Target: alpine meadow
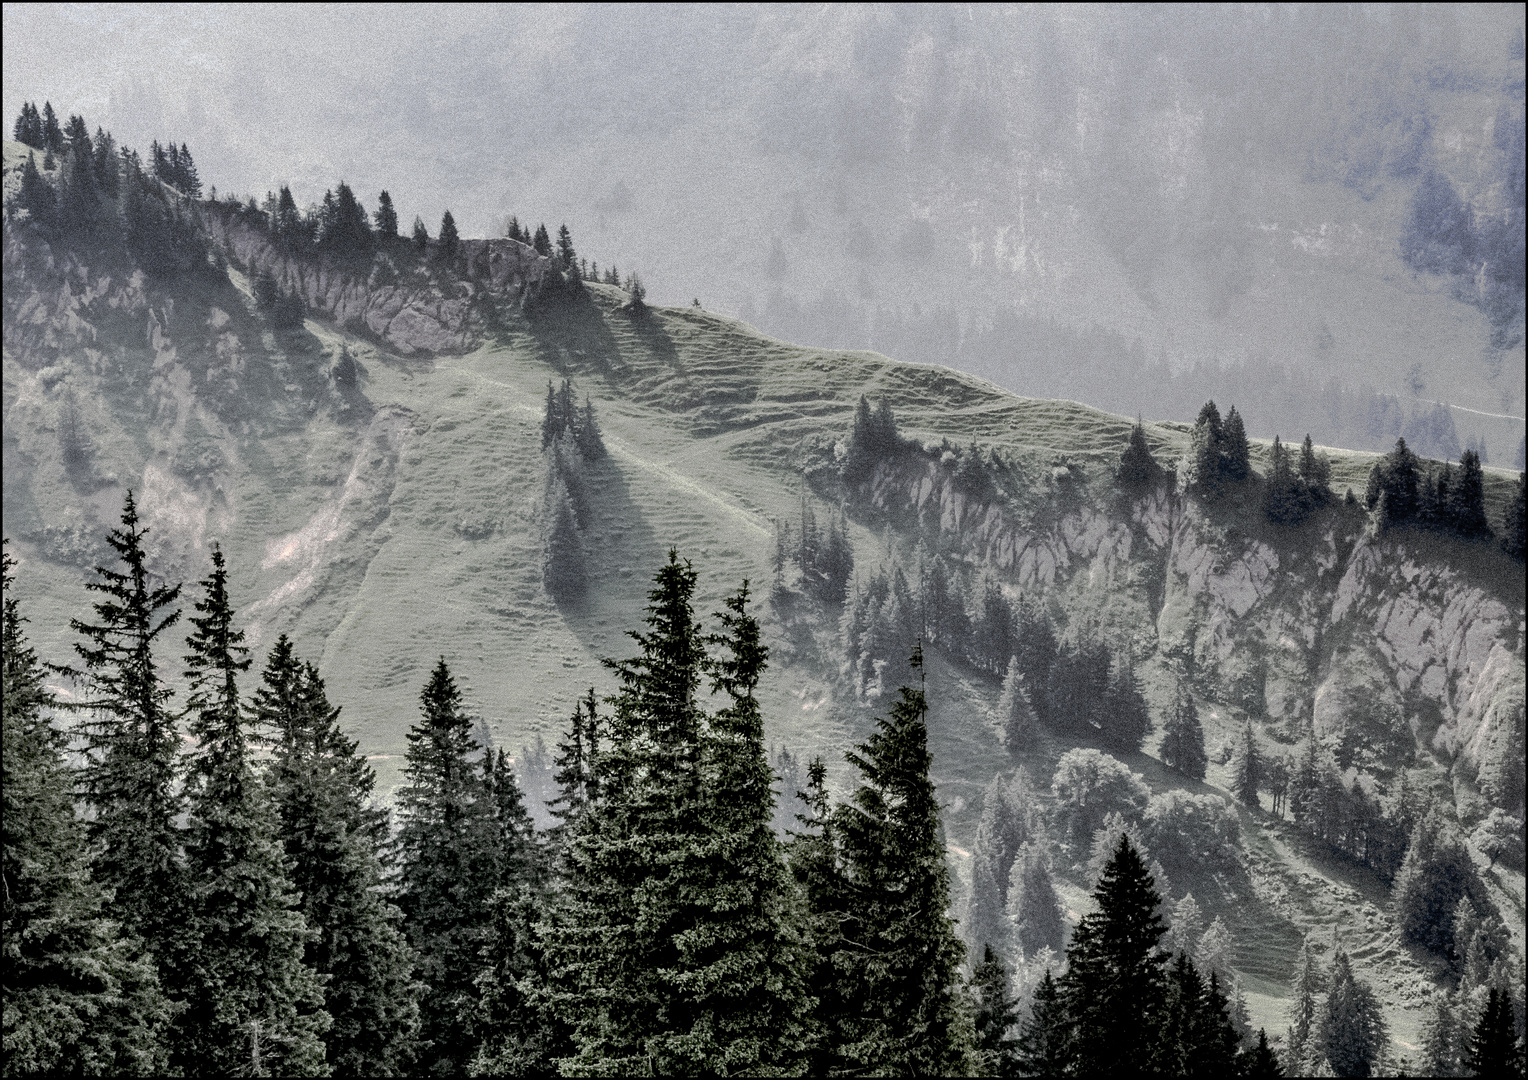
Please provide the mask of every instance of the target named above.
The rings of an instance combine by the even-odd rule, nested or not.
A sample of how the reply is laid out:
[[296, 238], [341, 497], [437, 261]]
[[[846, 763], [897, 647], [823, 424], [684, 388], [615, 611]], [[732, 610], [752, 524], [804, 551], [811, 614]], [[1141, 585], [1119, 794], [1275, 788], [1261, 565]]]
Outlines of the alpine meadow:
[[[823, 1076], [1520, 1076], [1525, 1074], [1525, 499], [1519, 394], [1499, 369], [1523, 338], [1522, 35], [1518, 17], [1514, 84], [1469, 68], [1454, 38], [1410, 36], [1418, 113], [1395, 119], [1350, 87], [1321, 107], [1378, 131], [1366, 194], [1307, 163], [1306, 194], [1327, 183], [1379, 211], [1410, 191], [1405, 227], [1367, 240], [1458, 317], [1424, 339], [1466, 352], [1487, 337], [1497, 373], [1458, 375], [1483, 410], [1348, 386], [1277, 398], [1249, 365], [1143, 367], [1088, 281], [1068, 304], [947, 326], [936, 307], [965, 286], [896, 273], [898, 353], [790, 344], [750, 325], [807, 326], [784, 299], [760, 317], [665, 303], [679, 261], [658, 230], [607, 230], [608, 199], [556, 221], [532, 204], [488, 217], [361, 176], [373, 157], [273, 184], [222, 171], [249, 120], [206, 138], [205, 118], [131, 146], [48, 85], [28, 86], [4, 143], [3, 1075], [8, 1076], [818, 1075]], [[934, 14], [768, 8], [746, 15], [783, 40], [825, 20], [883, 27], [854, 46], [854, 72], [934, 62], [884, 36]], [[1031, 148], [1042, 169], [1069, 170], [1092, 139], [1145, 139], [1154, 105], [1086, 133], [1102, 106], [1079, 88], [1067, 120]], [[1192, 304], [1168, 284], [1199, 249], [1179, 235], [1172, 257], [1118, 256], [1160, 345]], [[990, 77], [951, 59], [943, 81], [972, 141], [999, 127]], [[1295, 293], [1242, 283], [1234, 308], [1274, 354]], [[1501, 99], [1468, 169], [1443, 168], [1452, 118]], [[932, 138], [919, 165], [964, 192], [1005, 184]], [[1007, 32], [1131, 16], [1003, 8]], [[1352, 288], [1369, 326], [1406, 306], [1389, 277]], [[1351, 14], [1356, 38], [1442, 17], [1387, 7]], [[604, 61], [571, 45], [567, 68], [544, 72], [548, 102]], [[1411, 364], [1398, 322], [1369, 341], [1363, 365]], [[800, 184], [849, 205], [853, 168]], [[1218, 349], [1231, 330], [1189, 325], [1180, 341]], [[1044, 74], [1046, 30], [1014, 68]], [[853, 337], [842, 311], [802, 337]], [[1041, 217], [1059, 237], [1095, 204]], [[866, 139], [885, 125], [865, 75]], [[251, 110], [275, 110], [273, 92], [250, 85]], [[761, 139], [808, 121], [787, 109]], [[613, 7], [566, 18], [623, 20]]]

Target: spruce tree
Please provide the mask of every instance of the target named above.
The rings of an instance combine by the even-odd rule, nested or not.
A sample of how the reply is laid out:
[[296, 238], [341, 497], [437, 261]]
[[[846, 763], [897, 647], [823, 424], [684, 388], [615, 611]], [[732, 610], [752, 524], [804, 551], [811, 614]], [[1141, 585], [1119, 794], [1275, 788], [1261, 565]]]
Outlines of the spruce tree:
[[1221, 474], [1232, 483], [1240, 483], [1246, 479], [1250, 472], [1250, 447], [1242, 418], [1234, 405], [1226, 416], [1222, 436], [1222, 451]]
[[1022, 686], [1023, 676], [1020, 669], [1018, 657], [1014, 655], [1010, 657], [1003, 681], [997, 709], [997, 720], [1002, 730], [1004, 742], [1011, 756], [1017, 756], [1029, 747], [1035, 734], [1032, 714], [1024, 697]]
[[425, 224], [420, 217], [416, 216], [412, 231], [412, 242], [417, 253], [422, 256], [428, 251], [430, 240]]
[[1435, 999], [1433, 1013], [1429, 1018], [1423, 1032], [1422, 1063], [1425, 1074], [1429, 1076], [1447, 1077], [1459, 1075], [1463, 1039], [1458, 1016], [1446, 990], [1438, 989], [1434, 994]]
[[1513, 1006], [1510, 994], [1493, 986], [1489, 988], [1487, 1005], [1471, 1033], [1466, 1064], [1474, 1076], [1521, 1076], [1523, 1072], [1523, 1053], [1519, 1044]]
[[1136, 677], [1133, 663], [1127, 652], [1122, 652], [1115, 657], [1099, 717], [1103, 741], [1116, 750], [1138, 751], [1152, 728], [1147, 704]]
[[1132, 1075], [1151, 1054], [1151, 1014], [1163, 986], [1162, 966], [1167, 960], [1157, 946], [1166, 929], [1157, 913], [1161, 899], [1142, 859], [1126, 835], [1122, 835], [1093, 895], [1099, 910], [1084, 916], [1067, 948], [1068, 969], [1058, 986], [1073, 1028], [1073, 1067], [1083, 1075]]
[[1474, 449], [1465, 450], [1461, 458], [1461, 472], [1450, 498], [1451, 527], [1458, 535], [1468, 538], [1489, 537], [1491, 533], [1484, 506], [1484, 482], [1479, 454]]
[[1164, 764], [1191, 778], [1202, 780], [1205, 775], [1207, 763], [1202, 730], [1195, 705], [1186, 683], [1180, 681], [1175, 700], [1169, 711], [1160, 752]]
[[318, 669], [299, 661], [287, 636], [281, 634], [268, 657], [250, 708], [255, 729], [269, 733], [274, 745], [267, 781], [292, 884], [300, 897], [299, 908], [314, 935], [305, 948], [305, 961], [323, 981], [324, 1007], [334, 1022], [325, 1037], [328, 1061], [338, 1076], [390, 1076], [405, 1073], [412, 1059], [420, 986], [412, 981], [414, 959], [401, 928], [401, 912], [383, 896], [382, 849], [387, 840], [387, 814], [369, 806], [376, 776], [353, 740], [339, 726], [340, 709], [330, 705]]
[[41, 134], [44, 148], [52, 154], [56, 155], [62, 153], [65, 145], [63, 131], [56, 114], [50, 102], [45, 101], [41, 119]]
[[1159, 470], [1147, 444], [1143, 423], [1138, 419], [1131, 429], [1126, 446], [1116, 467], [1116, 482], [1127, 492], [1137, 492], [1149, 486], [1157, 477]]
[[21, 207], [27, 210], [31, 221], [40, 225], [49, 226], [55, 223], [55, 213], [57, 202], [57, 195], [53, 184], [43, 178], [36, 165], [35, 155], [29, 154], [27, 162], [23, 167], [20, 190], [17, 198]]
[[1316, 505], [1324, 504], [1330, 496], [1330, 462], [1324, 457], [1316, 454], [1311, 436], [1308, 432], [1301, 447], [1298, 475], [1305, 489], [1308, 498]]
[[1029, 1018], [1024, 1021], [1015, 1049], [1016, 1074], [1023, 1076], [1056, 1077], [1067, 1075], [1075, 1056], [1074, 1027], [1062, 996], [1062, 991], [1048, 968], [1032, 999]]
[[1461, 900], [1467, 900], [1479, 906], [1485, 905], [1486, 893], [1472, 859], [1461, 837], [1436, 811], [1431, 811], [1415, 825], [1392, 890], [1399, 927], [1404, 938], [1445, 957], [1455, 937], [1455, 913]]
[[420, 1007], [419, 1061], [430, 1073], [461, 1072], [467, 1067], [478, 1040], [474, 1029], [480, 957], [492, 934], [492, 853], [484, 850], [480, 818], [490, 811], [480, 774], [471, 761], [483, 751], [471, 733], [473, 725], [444, 657], [435, 666], [420, 696], [422, 719], [409, 729], [405, 771], [407, 783], [398, 793], [398, 900], [425, 988]]
[[982, 1076], [1011, 1076], [1015, 1074], [1019, 1012], [1018, 1003], [1008, 993], [1008, 968], [990, 947], [984, 947], [982, 960], [974, 969], [969, 984], [975, 1016], [975, 1048]]
[[185, 1010], [177, 1019], [176, 1062], [187, 1074], [227, 1074], [264, 1068], [270, 1075], [321, 1076], [329, 1072], [322, 1037], [331, 1020], [322, 1008], [321, 980], [304, 961], [304, 949], [312, 937], [287, 874], [269, 801], [254, 772], [236, 677], [250, 666], [242, 631], [234, 629], [223, 555], [215, 545], [211, 573], [204, 581], [186, 657], [188, 729], [198, 742], [188, 774], [185, 856], [188, 902], [184, 947], [176, 952], [176, 973], [185, 993]]
[[1520, 472], [1518, 484], [1512, 500], [1508, 508], [1502, 531], [1502, 548], [1510, 557], [1523, 562], [1525, 555], [1525, 534], [1528, 534], [1528, 505], [1525, 501], [1525, 473]]
[[[841, 1068], [874, 1073], [932, 1073], [961, 1071], [967, 1054], [960, 1020], [956, 976], [964, 951], [946, 915], [948, 886], [935, 793], [928, 774], [925, 691], [904, 686], [888, 720], [877, 720], [877, 730], [847, 758], [862, 776], [851, 803], [835, 810], [832, 821], [839, 862], [839, 936], [828, 945], [838, 985], [831, 991], [836, 1001], [827, 1036], [831, 1056]], [[909, 665], [921, 676], [921, 649], [915, 649]]]
[[571, 239], [571, 234], [566, 224], [562, 224], [558, 231], [556, 244], [557, 260], [564, 271], [577, 271], [577, 257]]
[[1213, 494], [1219, 491], [1222, 474], [1223, 445], [1224, 437], [1222, 419], [1212, 399], [1201, 408], [1190, 436], [1190, 447], [1188, 465], [1188, 478], [1191, 484], [1208, 494]]
[[582, 595], [587, 585], [587, 571], [582, 541], [578, 528], [578, 514], [563, 477], [553, 474], [549, 481], [544, 512], [542, 578], [548, 593], [557, 601], [571, 601]]
[[1347, 953], [1339, 946], [1334, 953], [1329, 990], [1317, 1013], [1314, 1040], [1317, 1051], [1323, 1054], [1337, 1076], [1370, 1076], [1377, 1069], [1388, 1040], [1388, 1033], [1378, 1001], [1370, 987], [1354, 976]]
[[84, 669], [72, 672], [85, 683], [87, 718], [81, 727], [89, 753], [81, 775], [84, 803], [93, 812], [87, 828], [93, 852], [92, 872], [99, 883], [114, 892], [107, 914], [121, 922], [126, 935], [141, 938], [162, 968], [171, 958], [183, 929], [185, 886], [177, 821], [184, 804], [177, 784], [179, 737], [169, 705], [174, 692], [160, 680], [154, 657], [156, 639], [179, 620], [179, 586], [152, 586], [135, 500], [127, 492], [120, 526], [105, 538], [124, 568], [120, 570], [98, 567], [86, 588], [105, 597], [93, 606], [96, 621], [71, 620], [71, 628], [85, 640], [74, 645]]
[[1278, 1055], [1269, 1046], [1265, 1029], [1260, 1028], [1258, 1034], [1258, 1042], [1256, 1047], [1242, 1055], [1240, 1070], [1242, 1075], [1253, 1078], [1280, 1078], [1286, 1075]]
[[550, 236], [544, 223], [538, 225], [533, 238], [532, 245], [537, 254], [544, 257], [550, 257], [552, 253], [552, 244]]
[[168, 1068], [164, 1039], [170, 1014], [153, 965], [104, 916], [105, 899], [86, 866], [83, 824], [76, 819], [65, 755], [67, 740], [48, 715], [55, 705], [44, 684], [45, 668], [24, 636], [24, 621], [12, 589], [14, 563], [7, 550], [3, 555], [3, 755], [0, 759], [0, 796], [4, 796], [0, 832], [0, 868], [4, 882], [0, 980], [5, 992], [3, 1044], [0, 1069], [6, 1075], [158, 1075]]
[[1045, 949], [1059, 951], [1064, 943], [1066, 926], [1045, 851], [1039, 843], [1030, 843], [1023, 846], [1016, 855], [1009, 871], [1006, 914], [1011, 925], [1018, 954], [1025, 958], [1032, 958]]
[[377, 238], [384, 248], [398, 239], [399, 222], [395, 207], [388, 191], [384, 190], [379, 194], [377, 210], [373, 212], [373, 220], [375, 225]]
[[447, 269], [454, 268], [459, 251], [459, 237], [453, 216], [448, 208], [443, 215], [436, 242], [435, 259], [439, 265]]
[[1262, 756], [1258, 748], [1249, 719], [1245, 725], [1242, 743], [1237, 752], [1233, 769], [1232, 790], [1243, 803], [1253, 809], [1259, 809], [1258, 795], [1264, 784], [1264, 768]]
[[1290, 1027], [1286, 1041], [1291, 1069], [1298, 1069], [1312, 1054], [1316, 1046], [1315, 1037], [1320, 1005], [1319, 997], [1326, 984], [1325, 974], [1315, 956], [1312, 941], [1308, 936], [1303, 942], [1296, 963], [1294, 980], [1291, 986]]

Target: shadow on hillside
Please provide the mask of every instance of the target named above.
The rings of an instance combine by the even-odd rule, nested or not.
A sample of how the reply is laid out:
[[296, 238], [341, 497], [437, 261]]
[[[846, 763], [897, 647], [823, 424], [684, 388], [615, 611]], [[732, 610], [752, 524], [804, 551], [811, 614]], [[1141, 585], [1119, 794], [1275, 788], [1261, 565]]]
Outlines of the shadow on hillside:
[[528, 307], [525, 314], [537, 358], [565, 377], [598, 373], [613, 381], [622, 370], [620, 349], [615, 336], [610, 329], [599, 305], [591, 301], [558, 300]]
[[558, 609], [573, 632], [587, 644], [598, 640], [604, 631], [620, 634], [639, 627], [648, 586], [667, 550], [632, 491], [629, 481], [616, 461], [608, 458], [588, 467], [587, 476], [593, 518], [583, 535], [587, 572], [587, 587], [581, 597], [558, 602]]

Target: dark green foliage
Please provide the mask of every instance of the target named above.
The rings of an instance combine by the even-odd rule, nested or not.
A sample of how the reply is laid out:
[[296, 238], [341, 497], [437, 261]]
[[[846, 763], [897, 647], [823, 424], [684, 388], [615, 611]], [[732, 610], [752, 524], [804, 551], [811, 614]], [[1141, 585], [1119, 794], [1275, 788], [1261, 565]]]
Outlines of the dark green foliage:
[[[757, 624], [747, 610], [747, 586], [729, 600], [713, 659], [690, 606], [697, 575], [672, 552], [651, 590], [646, 631], [632, 633], [642, 652], [628, 661], [609, 662], [620, 684], [592, 771], [593, 800], [570, 823], [565, 909], [553, 931], [551, 953], [558, 979], [568, 988], [563, 1013], [574, 1025], [575, 1055], [562, 1063], [565, 1072], [605, 1072], [650, 1068], [658, 1073], [789, 1071], [804, 1052], [806, 1003], [799, 968], [801, 948], [792, 938], [784, 867], [770, 826], [773, 780], [762, 748], [762, 724], [753, 692], [766, 660]], [[731, 704], [709, 717], [697, 699], [707, 674]]]
[[1394, 885], [1393, 893], [1401, 931], [1405, 938], [1441, 956], [1447, 956], [1454, 939], [1456, 909], [1461, 899], [1466, 897], [1479, 908], [1485, 906], [1485, 890], [1463, 840], [1433, 811], [1416, 824]]
[[24, 102], [13, 129], [13, 139], [36, 149], [44, 149], [42, 118], [34, 102]]
[[388, 191], [384, 190], [379, 194], [377, 210], [372, 213], [378, 242], [384, 246], [389, 245], [398, 239], [399, 220], [392, 200]]
[[843, 465], [843, 477], [846, 483], [857, 484], [870, 478], [877, 464], [898, 454], [906, 445], [898, 433], [895, 419], [888, 402], [883, 398], [873, 412], [867, 399], [863, 394], [858, 405]]
[[544, 223], [537, 225], [531, 245], [539, 256], [548, 257], [552, 256], [552, 244], [550, 236]]
[[50, 102], [45, 102], [41, 117], [41, 130], [42, 148], [51, 154], [61, 154], [65, 147], [63, 132]]
[[1253, 1078], [1279, 1078], [1286, 1075], [1277, 1054], [1269, 1046], [1265, 1029], [1259, 1028], [1257, 1046], [1241, 1055], [1240, 1069], [1241, 1075]]
[[1249, 476], [1250, 468], [1249, 459], [1250, 447], [1242, 418], [1233, 404], [1225, 420], [1222, 437], [1221, 475], [1227, 480], [1234, 484], [1244, 481]]
[[1002, 730], [1004, 742], [1010, 754], [1016, 756], [1029, 748], [1034, 738], [1034, 716], [1024, 689], [1024, 679], [1017, 655], [1011, 657], [1003, 681], [998, 703], [996, 718]]
[[848, 605], [841, 626], [844, 650], [857, 690], [870, 701], [889, 696], [893, 688], [911, 677], [906, 658], [919, 637], [918, 612], [909, 585], [898, 567], [888, 575], [884, 569], [877, 571], [856, 590]]
[[358, 265], [368, 264], [374, 251], [376, 239], [372, 232], [366, 212], [347, 183], [341, 182], [333, 194], [326, 191], [318, 222], [317, 250], [342, 262]]
[[1473, 449], [1465, 450], [1461, 458], [1460, 474], [1447, 504], [1448, 516], [1448, 527], [1457, 534], [1466, 538], [1477, 538], [1491, 535], [1484, 508], [1484, 482], [1479, 454]]
[[1007, 915], [1013, 927], [1015, 944], [1024, 958], [1033, 958], [1046, 948], [1059, 952], [1064, 944], [1066, 925], [1046, 854], [1040, 842], [1027, 843], [1016, 853], [1008, 875]]
[[[956, 976], [964, 951], [947, 917], [948, 889], [936, 796], [928, 775], [930, 756], [926, 747], [926, 702], [922, 688], [902, 687], [889, 720], [877, 720], [877, 730], [848, 757], [862, 777], [850, 803], [834, 813], [842, 885], [841, 938], [831, 945], [833, 969], [841, 982], [836, 996], [847, 1006], [843, 1015], [830, 1020], [829, 1043], [841, 1068], [873, 1073], [926, 1074], [961, 1071], [966, 1050], [960, 1036]], [[910, 667], [921, 676], [922, 654], [915, 648]]]
[[571, 601], [582, 595], [588, 583], [586, 559], [579, 527], [579, 515], [563, 469], [556, 467], [561, 457], [551, 456], [543, 505], [543, 551], [542, 578], [548, 593], [560, 601]]
[[153, 656], [155, 641], [178, 620], [179, 585], [152, 587], [135, 501], [127, 492], [120, 526], [105, 538], [124, 569], [96, 568], [97, 579], [85, 586], [104, 598], [93, 606], [96, 621], [71, 620], [71, 628], [85, 639], [74, 646], [84, 666], [77, 674], [85, 683], [87, 718], [81, 725], [89, 755], [80, 778], [85, 803], [94, 813], [88, 827], [96, 880], [115, 893], [108, 913], [123, 924], [124, 933], [141, 938], [162, 966], [181, 935], [185, 889], [177, 820], [183, 805], [177, 784], [179, 736], [169, 706], [173, 693], [158, 677]]
[[1095, 749], [1079, 748], [1069, 751], [1060, 758], [1051, 785], [1057, 799], [1057, 822], [1066, 829], [1066, 839], [1079, 849], [1086, 846], [1111, 812], [1130, 819], [1138, 819], [1148, 806], [1149, 790], [1142, 778], [1116, 759]]
[[1116, 467], [1116, 481], [1125, 491], [1136, 492], [1152, 485], [1161, 474], [1161, 470], [1153, 457], [1147, 444], [1143, 423], [1139, 419], [1132, 428], [1125, 448]]
[[1379, 1004], [1371, 988], [1353, 975], [1348, 955], [1340, 946], [1335, 950], [1328, 992], [1317, 1013], [1314, 1034], [1316, 1050], [1325, 1056], [1336, 1076], [1358, 1077], [1374, 1075], [1388, 1041], [1388, 1033]]
[[427, 252], [430, 240], [425, 224], [420, 217], [416, 216], [412, 231], [411, 237], [416, 253], [423, 255]]
[[1267, 518], [1274, 523], [1291, 526], [1299, 525], [1330, 499], [1329, 478], [1330, 466], [1326, 459], [1315, 454], [1311, 438], [1307, 435], [1301, 449], [1298, 467], [1292, 461], [1289, 449], [1275, 437], [1263, 495], [1263, 509]]
[[570, 271], [577, 272], [577, 257], [572, 243], [570, 231], [564, 223], [559, 227], [556, 243], [556, 257], [560, 268], [565, 272]]
[[414, 961], [400, 926], [401, 912], [382, 895], [382, 847], [388, 838], [386, 814], [369, 806], [376, 775], [339, 724], [340, 708], [329, 705], [323, 681], [314, 666], [299, 662], [286, 635], [280, 636], [268, 657], [251, 709], [255, 729], [271, 733], [275, 748], [267, 782], [293, 889], [300, 895], [300, 910], [314, 936], [307, 943], [304, 960], [324, 980], [323, 1001], [333, 1023], [325, 1038], [328, 1063], [339, 1076], [388, 1076], [403, 1074], [411, 1061], [420, 987], [410, 979]]
[[205, 595], [197, 602], [187, 662], [189, 728], [197, 743], [186, 784], [187, 816], [185, 851], [187, 911], [173, 962], [186, 1005], [176, 1022], [175, 1063], [188, 1074], [231, 1074], [245, 1069], [292, 1076], [324, 1075], [329, 1071], [321, 1036], [330, 1024], [318, 975], [304, 961], [304, 950], [312, 937], [289, 879], [269, 799], [253, 772], [246, 718], [240, 704], [236, 677], [250, 666], [241, 631], [235, 630], [226, 587], [227, 571], [219, 548], [213, 547], [211, 576], [201, 582]]
[[1151, 1017], [1162, 992], [1165, 957], [1157, 948], [1165, 928], [1157, 912], [1161, 899], [1142, 859], [1123, 833], [1094, 893], [1099, 910], [1084, 916], [1067, 948], [1068, 969], [1057, 986], [1073, 1027], [1072, 1061], [1075, 1071], [1085, 1075], [1121, 1075], [1135, 1072], [1152, 1053]]
[[1376, 462], [1370, 470], [1364, 504], [1371, 510], [1377, 510], [1383, 497], [1385, 524], [1391, 525], [1409, 522], [1415, 517], [1419, 508], [1419, 461], [1406, 445], [1405, 438], [1400, 438], [1394, 449]]
[[825, 531], [818, 526], [815, 511], [803, 495], [800, 506], [800, 529], [793, 539], [789, 524], [783, 526], [777, 539], [782, 573], [787, 559], [794, 563], [799, 572], [799, 583], [802, 591], [823, 603], [835, 604], [842, 603], [854, 568], [853, 550], [848, 535], [847, 517], [842, 511], [830, 521]]
[[1173, 705], [1169, 708], [1164, 737], [1160, 751], [1163, 763], [1191, 778], [1203, 780], [1206, 771], [1207, 762], [1202, 729], [1191, 693], [1185, 683], [1180, 682]]
[[1436, 170], [1428, 170], [1420, 180], [1413, 196], [1410, 219], [1401, 244], [1403, 258], [1416, 269], [1445, 273], [1463, 272], [1475, 262], [1475, 239], [1471, 209], [1462, 201], [1449, 180]]
[[282, 186], [279, 190], [279, 195], [271, 223], [273, 236], [278, 246], [290, 252], [298, 252], [305, 249], [310, 239], [306, 226], [296, 205], [295, 200], [288, 186]]
[[983, 961], [974, 968], [969, 984], [975, 1015], [975, 1045], [982, 1076], [1016, 1076], [1018, 1004], [1008, 993], [1008, 968], [989, 946], [983, 949]]
[[1232, 790], [1244, 804], [1254, 809], [1259, 808], [1258, 795], [1264, 784], [1264, 757], [1259, 750], [1249, 719], [1245, 726], [1242, 742], [1238, 748], [1233, 768]]
[[43, 178], [36, 165], [35, 155], [29, 155], [27, 163], [23, 167], [21, 184], [18, 196], [19, 205], [28, 211], [31, 220], [41, 225], [50, 226], [54, 224], [57, 201], [57, 193], [52, 183]]
[[1528, 533], [1528, 504], [1525, 504], [1525, 474], [1520, 472], [1517, 489], [1508, 508], [1502, 531], [1502, 549], [1511, 557], [1523, 562], [1525, 555], [1525, 533]]
[[459, 252], [459, 237], [454, 219], [449, 209], [444, 212], [438, 234], [435, 251], [435, 260], [438, 265], [449, 270], [454, 268]]
[[1223, 426], [1219, 411], [1213, 401], [1207, 401], [1200, 411], [1191, 433], [1189, 471], [1189, 481], [1203, 492], [1213, 493], [1219, 490], [1224, 437]]
[[1511, 998], [1507, 991], [1491, 987], [1488, 994], [1487, 1006], [1471, 1033], [1466, 1064], [1473, 1075], [1483, 1077], [1503, 1077], [1520, 1076], [1524, 1073], [1523, 1050], [1519, 1043]]
[[1048, 968], [1033, 996], [1029, 1018], [1024, 1022], [1015, 1050], [1017, 1075], [1041, 1077], [1060, 1077], [1067, 1074], [1072, 1060], [1074, 1043], [1073, 1026], [1059, 987]]
[[336, 386], [342, 390], [352, 390], [357, 387], [359, 380], [359, 368], [353, 356], [346, 345], [342, 345], [340, 354], [334, 365], [332, 376]]
[[283, 290], [269, 272], [263, 268], [255, 268], [252, 274], [251, 285], [257, 308], [269, 316], [274, 327], [278, 329], [289, 330], [301, 327], [304, 319], [304, 304], [300, 296], [294, 291]]
[[571, 380], [565, 378], [558, 389], [549, 380], [541, 430], [542, 450], [547, 450], [563, 433], [569, 433], [584, 461], [595, 461], [607, 454], [592, 403], [588, 396], [581, 408], [577, 405], [575, 392]]
[[114, 200], [119, 193], [120, 179], [118, 151], [114, 140], [110, 134], [98, 127], [94, 141], [92, 169], [95, 181], [102, 196], [109, 200]]
[[1458, 1076], [1462, 1056], [1468, 1049], [1458, 1014], [1448, 992], [1440, 990], [1435, 992], [1434, 1012], [1424, 1028], [1422, 1067], [1426, 1076]]
[[153, 964], [143, 961], [104, 916], [103, 898], [84, 861], [83, 825], [76, 820], [65, 759], [66, 737], [50, 723], [51, 698], [43, 683], [45, 669], [26, 639], [18, 603], [11, 592], [13, 563], [8, 551], [3, 554], [3, 757], [0, 762], [3, 815], [0, 819], [0, 869], [4, 882], [0, 979], [5, 991], [3, 1044], [0, 1069], [6, 1075], [153, 1075], [167, 1068], [163, 1037], [169, 1016]]
[[644, 316], [648, 313], [649, 309], [645, 301], [646, 293], [645, 287], [636, 273], [632, 272], [626, 280], [625, 286], [629, 294], [629, 298], [625, 306], [627, 313], [634, 318], [639, 318]]
[[426, 989], [422, 997], [419, 1060], [425, 1071], [437, 1074], [464, 1071], [476, 1044], [477, 977], [480, 953], [491, 942], [495, 852], [486, 843], [482, 819], [492, 808], [473, 760], [484, 750], [472, 736], [472, 723], [446, 661], [441, 657], [420, 695], [422, 720], [409, 729], [405, 785], [398, 793], [399, 906], [404, 913], [405, 927], [419, 963], [418, 974]]
[[1100, 718], [1101, 734], [1106, 744], [1115, 749], [1138, 752], [1151, 728], [1151, 720], [1147, 704], [1128, 653], [1123, 652], [1115, 656]]
[[1226, 997], [1220, 990], [1217, 976], [1212, 972], [1208, 984], [1200, 975], [1191, 959], [1181, 951], [1166, 972], [1164, 992], [1156, 1022], [1153, 1059], [1154, 1071], [1165, 1075], [1223, 1077], [1237, 1075], [1237, 1038], [1228, 1015]]
[[1045, 691], [1045, 718], [1051, 726], [1070, 735], [1086, 739], [1094, 736], [1102, 726], [1108, 699], [1110, 658], [1107, 646], [1097, 639], [1085, 638], [1075, 643], [1063, 644], [1051, 665]]

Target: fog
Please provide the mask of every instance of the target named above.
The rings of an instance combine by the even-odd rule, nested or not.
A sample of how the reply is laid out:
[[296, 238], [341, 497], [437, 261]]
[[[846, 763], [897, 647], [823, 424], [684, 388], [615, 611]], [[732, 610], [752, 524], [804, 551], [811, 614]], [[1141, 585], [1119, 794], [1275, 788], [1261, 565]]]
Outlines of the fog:
[[257, 197], [286, 183], [307, 204], [343, 178], [370, 204], [387, 188], [406, 223], [419, 214], [433, 230], [448, 207], [467, 235], [497, 235], [507, 217], [569, 227], [583, 256], [641, 273], [653, 300], [728, 311], [788, 339], [964, 368], [1026, 394], [1068, 396], [1122, 412], [1184, 420], [1210, 394], [1239, 403], [1253, 431], [1377, 449], [1407, 430], [1432, 453], [1478, 441], [1493, 464], [1512, 465], [1523, 417], [1523, 8], [1519, 5], [1174, 8], [929, 6], [779, 7], [152, 7], [7, 5], [4, 16], [4, 107], [9, 121], [29, 99], [84, 116], [133, 146], [170, 138], [192, 147], [205, 183]]

